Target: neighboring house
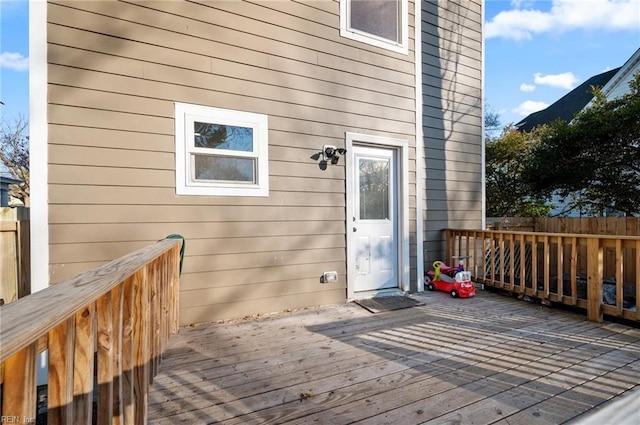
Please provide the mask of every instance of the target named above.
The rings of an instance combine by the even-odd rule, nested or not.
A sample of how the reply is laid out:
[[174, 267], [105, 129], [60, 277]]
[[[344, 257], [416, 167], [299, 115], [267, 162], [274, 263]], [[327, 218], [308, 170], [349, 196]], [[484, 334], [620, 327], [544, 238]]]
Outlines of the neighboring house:
[[617, 68], [612, 70], [599, 74], [590, 78], [586, 81], [543, 110], [532, 113], [514, 125], [518, 130], [527, 132], [542, 125], [547, 124], [559, 119], [570, 122], [576, 114], [589, 104], [593, 96], [592, 91], [593, 87], [603, 88], [618, 72], [622, 68]]
[[22, 184], [24, 180], [15, 179], [9, 176], [5, 176], [0, 174], [0, 207], [6, 207], [13, 206], [19, 204], [21, 205], [20, 201], [12, 197], [10, 193], [11, 187], [9, 186]]
[[33, 283], [35, 290], [71, 277], [173, 233], [186, 238], [186, 254], [181, 282], [180, 317], [183, 324], [345, 301], [360, 297], [423, 290], [424, 265], [443, 256], [443, 229], [483, 227], [482, 69], [482, 0], [422, 1], [393, 0], [375, 1], [343, 0], [339, 1], [230, 1], [184, 2], [47, 1], [31, 3], [31, 139], [34, 143], [32, 174]]
[[629, 84], [632, 79], [640, 70], [640, 47], [625, 63], [619, 70], [602, 88], [602, 92], [608, 100], [613, 100], [630, 92]]
[[561, 119], [568, 122], [572, 120], [575, 115], [590, 104], [593, 98], [592, 87], [598, 87], [609, 101], [630, 92], [629, 83], [635, 74], [640, 71], [640, 47], [622, 66], [599, 74], [592, 77], [543, 110], [531, 114], [514, 125], [520, 131], [530, 131], [534, 128]]
[[[629, 83], [635, 74], [640, 72], [640, 48], [626, 61], [623, 66], [592, 77], [545, 109], [531, 114], [515, 125], [520, 131], [530, 131], [534, 128], [561, 119], [568, 122], [572, 120], [575, 115], [590, 104], [593, 98], [592, 87], [599, 87], [608, 100], [612, 100], [629, 92]], [[579, 217], [585, 215], [582, 211], [571, 208], [572, 196], [564, 198], [555, 195], [551, 201], [556, 207], [551, 211], [550, 216]], [[612, 212], [604, 212], [605, 216], [616, 216], [620, 213]]]

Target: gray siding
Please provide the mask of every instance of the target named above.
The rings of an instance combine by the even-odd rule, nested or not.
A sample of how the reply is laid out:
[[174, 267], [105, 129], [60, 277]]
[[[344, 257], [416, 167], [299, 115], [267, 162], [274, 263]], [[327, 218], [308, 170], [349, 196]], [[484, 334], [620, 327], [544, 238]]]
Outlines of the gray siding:
[[[181, 283], [181, 320], [182, 324], [346, 301], [345, 209], [344, 162], [323, 171], [311, 157], [326, 144], [344, 145], [345, 131], [409, 139], [411, 161], [415, 161], [413, 30], [411, 26], [409, 55], [397, 54], [339, 37], [339, 1], [290, 2], [217, 2], [147, 1], [137, 4], [109, 1], [48, 2], [50, 279], [56, 283], [175, 232], [186, 236], [186, 255]], [[266, 198], [175, 196], [174, 131], [174, 101], [267, 114], [269, 118], [269, 155], [270, 195]], [[410, 169], [410, 227], [415, 233], [415, 162]], [[321, 285], [318, 278], [325, 270], [338, 270], [339, 282]], [[411, 252], [412, 280], [415, 274], [415, 252]], [[458, 173], [468, 173], [461, 164]]]
[[422, 25], [423, 73], [422, 78], [423, 100], [423, 126], [425, 157], [423, 168], [425, 195], [423, 208], [426, 269], [435, 259], [452, 260], [443, 258], [443, 229], [448, 227], [459, 228], [480, 228], [482, 223], [482, 34], [482, 6], [480, 0], [422, 1]]

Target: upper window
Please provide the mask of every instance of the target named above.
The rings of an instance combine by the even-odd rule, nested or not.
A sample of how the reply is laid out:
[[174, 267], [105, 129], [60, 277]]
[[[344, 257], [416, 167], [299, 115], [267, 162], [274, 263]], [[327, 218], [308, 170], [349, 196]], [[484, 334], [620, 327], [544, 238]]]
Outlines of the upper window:
[[341, 32], [342, 36], [398, 52], [408, 54], [407, 0], [341, 0]]
[[180, 195], [262, 196], [268, 196], [268, 121], [266, 115], [187, 104], [175, 103], [176, 174], [176, 193]]

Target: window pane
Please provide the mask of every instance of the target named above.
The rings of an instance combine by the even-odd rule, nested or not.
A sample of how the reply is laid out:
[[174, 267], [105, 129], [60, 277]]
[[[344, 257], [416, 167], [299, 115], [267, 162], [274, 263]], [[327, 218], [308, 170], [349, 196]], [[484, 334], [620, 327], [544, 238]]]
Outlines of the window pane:
[[389, 160], [359, 159], [359, 198], [360, 220], [372, 220], [389, 219]]
[[200, 122], [194, 122], [194, 127], [195, 147], [215, 149], [233, 150], [247, 152], [253, 152], [253, 129], [249, 127], [242, 127]]
[[401, 0], [351, 0], [350, 24], [351, 28], [384, 38], [397, 43], [401, 42], [400, 16]]
[[255, 159], [249, 158], [223, 157], [204, 155], [194, 155], [194, 176], [195, 180], [219, 181], [227, 181], [256, 183], [255, 170]]

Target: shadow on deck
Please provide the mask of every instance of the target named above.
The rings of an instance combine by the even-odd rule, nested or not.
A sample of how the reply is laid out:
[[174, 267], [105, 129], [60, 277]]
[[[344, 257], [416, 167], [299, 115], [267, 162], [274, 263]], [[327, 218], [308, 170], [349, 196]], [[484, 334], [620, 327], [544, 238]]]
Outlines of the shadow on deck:
[[249, 424], [256, 423], [415, 424], [419, 423], [530, 424], [560, 424], [597, 410], [611, 400], [640, 386], [640, 330], [617, 324], [588, 322], [582, 315], [517, 301], [503, 296], [482, 292], [474, 299], [453, 299], [443, 292], [414, 295], [425, 302], [424, 306], [373, 315], [355, 304], [322, 307], [243, 320], [185, 328], [172, 339], [149, 397], [149, 424], [201, 423]]

